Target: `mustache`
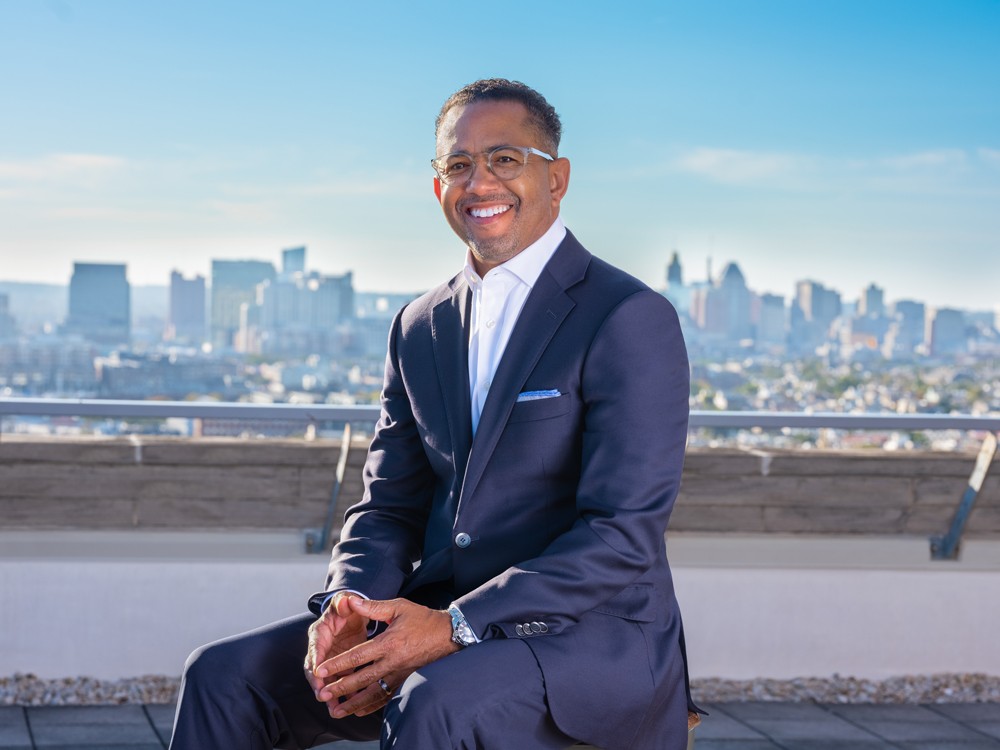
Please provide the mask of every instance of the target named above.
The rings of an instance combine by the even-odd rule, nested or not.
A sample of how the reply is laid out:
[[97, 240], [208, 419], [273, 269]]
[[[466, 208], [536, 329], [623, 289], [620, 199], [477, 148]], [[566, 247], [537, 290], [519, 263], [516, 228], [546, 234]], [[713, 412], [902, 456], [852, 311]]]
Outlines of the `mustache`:
[[483, 195], [472, 196], [460, 199], [457, 204], [457, 208], [461, 211], [465, 211], [468, 206], [486, 202], [506, 203], [510, 203], [516, 208], [519, 202], [516, 196], [510, 193], [497, 192]]

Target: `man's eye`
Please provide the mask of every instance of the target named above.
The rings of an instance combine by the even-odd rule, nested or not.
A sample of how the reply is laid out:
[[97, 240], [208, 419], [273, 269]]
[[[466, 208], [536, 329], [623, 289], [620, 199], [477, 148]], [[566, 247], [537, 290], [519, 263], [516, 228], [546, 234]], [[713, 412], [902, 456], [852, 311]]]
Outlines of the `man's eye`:
[[448, 163], [445, 168], [446, 173], [450, 175], [453, 174], [457, 174], [468, 169], [470, 165], [468, 161], [454, 161]]
[[509, 149], [505, 148], [494, 152], [491, 160], [494, 165], [513, 166], [523, 163], [523, 154], [515, 149]]

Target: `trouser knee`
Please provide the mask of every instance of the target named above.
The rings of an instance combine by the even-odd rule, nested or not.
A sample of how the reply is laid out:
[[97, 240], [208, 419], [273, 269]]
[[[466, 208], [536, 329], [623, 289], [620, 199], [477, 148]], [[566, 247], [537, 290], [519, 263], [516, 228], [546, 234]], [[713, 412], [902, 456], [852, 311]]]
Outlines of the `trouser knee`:
[[448, 725], [448, 717], [455, 707], [453, 695], [449, 696], [446, 691], [438, 689], [435, 682], [427, 679], [418, 672], [411, 675], [400, 688], [397, 695], [387, 705], [384, 714], [384, 722], [389, 736], [399, 738], [426, 736], [449, 737]]

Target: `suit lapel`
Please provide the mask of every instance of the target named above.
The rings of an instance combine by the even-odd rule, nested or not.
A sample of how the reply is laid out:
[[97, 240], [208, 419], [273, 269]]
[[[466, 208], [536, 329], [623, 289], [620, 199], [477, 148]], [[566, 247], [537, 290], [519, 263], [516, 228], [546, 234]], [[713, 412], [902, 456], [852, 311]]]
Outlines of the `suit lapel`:
[[433, 347], [439, 375], [439, 382], [445, 407], [456, 474], [460, 477], [464, 472], [472, 440], [471, 425], [471, 402], [468, 372], [468, 318], [471, 301], [470, 289], [464, 279], [458, 277], [456, 283], [458, 287], [454, 295], [438, 304], [432, 311], [432, 333]]
[[555, 333], [576, 303], [564, 290], [582, 279], [591, 256], [583, 247], [569, 234], [540, 276], [525, 303], [497, 369], [483, 410], [469, 457], [460, 502], [473, 494], [506, 424], [519, 392]]

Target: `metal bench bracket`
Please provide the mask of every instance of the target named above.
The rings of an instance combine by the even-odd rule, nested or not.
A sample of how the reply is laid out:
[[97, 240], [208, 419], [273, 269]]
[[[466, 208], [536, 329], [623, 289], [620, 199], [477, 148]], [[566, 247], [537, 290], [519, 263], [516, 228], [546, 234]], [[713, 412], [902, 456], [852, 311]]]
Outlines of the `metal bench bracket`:
[[930, 538], [931, 557], [935, 560], [958, 560], [961, 540], [964, 529], [997, 451], [997, 436], [991, 432], [986, 435], [976, 460], [974, 469], [953, 518], [949, 531], [944, 535], [935, 535]]
[[350, 449], [351, 437], [351, 430], [350, 423], [346, 423], [344, 428], [339, 457], [336, 469], [335, 481], [332, 488], [323, 529], [306, 529], [305, 534], [305, 549], [307, 553], [316, 554], [322, 554], [328, 550], [330, 546], [332, 531], [335, 519], [340, 492], [344, 481]]

